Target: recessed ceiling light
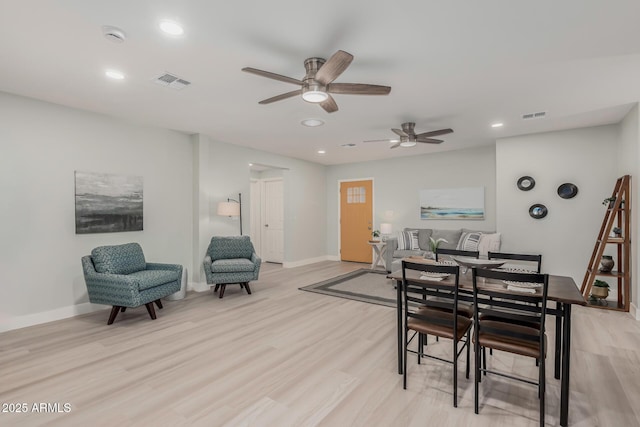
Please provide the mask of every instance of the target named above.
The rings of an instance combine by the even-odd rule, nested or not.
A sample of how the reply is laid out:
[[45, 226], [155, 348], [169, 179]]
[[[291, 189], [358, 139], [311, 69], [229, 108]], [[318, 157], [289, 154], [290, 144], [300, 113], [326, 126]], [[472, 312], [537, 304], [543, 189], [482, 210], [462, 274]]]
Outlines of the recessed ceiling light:
[[494, 128], [498, 128], [503, 126], [503, 123], [494, 123], [490, 125], [492, 126], [490, 127]]
[[170, 35], [178, 36], [183, 34], [184, 30], [182, 26], [176, 22], [168, 20], [164, 20], [160, 22], [159, 26], [162, 31]]
[[325, 150], [318, 150], [317, 153], [318, 154], [322, 155], [327, 153], [326, 152]]
[[115, 70], [111, 69], [105, 71], [105, 75], [110, 78], [116, 80], [121, 80], [125, 78], [124, 74], [122, 72]]
[[253, 163], [249, 163], [249, 166], [253, 166]]
[[325, 122], [319, 119], [312, 118], [310, 119], [306, 119], [301, 121], [301, 124], [308, 127], [315, 127], [323, 125]]

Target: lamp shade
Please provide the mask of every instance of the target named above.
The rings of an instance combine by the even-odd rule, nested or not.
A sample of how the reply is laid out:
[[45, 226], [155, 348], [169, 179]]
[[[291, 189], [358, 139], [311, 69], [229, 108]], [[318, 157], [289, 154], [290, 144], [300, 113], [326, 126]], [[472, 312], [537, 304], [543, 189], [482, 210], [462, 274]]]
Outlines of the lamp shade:
[[240, 216], [240, 204], [236, 202], [230, 202], [219, 202], [217, 208], [217, 215], [224, 216]]
[[380, 226], [380, 230], [381, 234], [387, 234], [387, 235], [392, 233], [392, 225], [389, 223], [381, 223]]

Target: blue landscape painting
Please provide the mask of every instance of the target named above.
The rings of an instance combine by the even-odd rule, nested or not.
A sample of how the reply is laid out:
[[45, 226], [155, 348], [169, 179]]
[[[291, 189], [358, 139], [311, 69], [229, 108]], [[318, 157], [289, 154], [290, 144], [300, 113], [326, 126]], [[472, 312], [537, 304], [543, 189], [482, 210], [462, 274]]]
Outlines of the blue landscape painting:
[[429, 189], [420, 191], [420, 218], [425, 220], [430, 219], [484, 219], [484, 187], [473, 187], [471, 188], [437, 189]]
[[134, 231], [143, 230], [143, 179], [139, 176], [130, 176], [75, 171], [75, 206], [76, 234], [83, 234]]

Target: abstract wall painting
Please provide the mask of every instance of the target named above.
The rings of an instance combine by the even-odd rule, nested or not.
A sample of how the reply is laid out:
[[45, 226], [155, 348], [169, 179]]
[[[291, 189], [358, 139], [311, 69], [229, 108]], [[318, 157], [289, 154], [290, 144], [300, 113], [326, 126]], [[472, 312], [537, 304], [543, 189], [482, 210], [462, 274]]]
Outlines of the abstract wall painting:
[[133, 176], [75, 171], [75, 208], [76, 234], [84, 234], [118, 232], [135, 231], [143, 230], [143, 178], [139, 176]]
[[484, 198], [484, 187], [471, 187], [467, 188], [439, 189], [428, 189], [420, 191], [420, 219], [429, 220], [429, 219], [478, 220], [483, 220], [485, 215]]

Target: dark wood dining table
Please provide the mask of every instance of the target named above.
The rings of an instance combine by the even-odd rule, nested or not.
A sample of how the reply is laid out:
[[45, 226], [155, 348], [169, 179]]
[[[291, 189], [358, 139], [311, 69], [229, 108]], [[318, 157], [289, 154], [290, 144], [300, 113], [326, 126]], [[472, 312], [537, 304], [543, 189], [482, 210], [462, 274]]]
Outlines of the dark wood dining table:
[[[561, 380], [561, 396], [560, 425], [564, 427], [568, 425], [569, 390], [570, 372], [571, 314], [571, 305], [586, 305], [587, 303], [572, 277], [549, 275], [548, 300], [555, 302], [555, 307], [547, 307], [547, 314], [555, 316], [556, 320], [554, 377]], [[398, 362], [398, 373], [402, 375], [403, 363], [403, 297], [402, 287], [403, 279], [401, 269], [391, 273], [387, 277], [397, 282], [397, 328]], [[471, 268], [467, 272], [463, 268], [459, 277], [460, 300], [472, 301], [473, 286]], [[503, 288], [507, 292], [506, 285], [499, 283], [492, 283], [488, 279], [486, 284], [496, 289]], [[417, 271], [407, 271], [407, 276], [415, 280], [419, 280]], [[406, 260], [412, 262], [419, 262], [432, 263], [432, 260], [423, 260], [412, 258]], [[446, 284], [448, 279], [444, 279], [440, 284]]]

